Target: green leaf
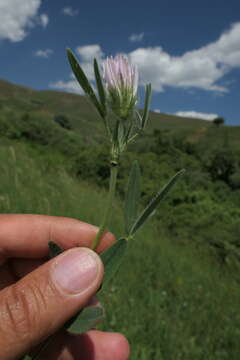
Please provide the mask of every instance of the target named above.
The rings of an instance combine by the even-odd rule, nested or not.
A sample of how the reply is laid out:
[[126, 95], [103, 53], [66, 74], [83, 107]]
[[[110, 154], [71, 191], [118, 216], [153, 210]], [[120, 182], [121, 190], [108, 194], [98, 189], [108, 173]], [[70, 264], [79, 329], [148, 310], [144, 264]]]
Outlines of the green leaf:
[[32, 360], [32, 357], [30, 355], [26, 355], [20, 358], [22, 359], [19, 360]]
[[104, 265], [105, 273], [101, 290], [106, 288], [109, 282], [113, 277], [118, 269], [121, 262], [126, 251], [127, 245], [127, 240], [123, 238], [121, 238], [109, 248], [101, 254], [100, 255], [102, 261]]
[[118, 136], [117, 143], [118, 141], [118, 146], [120, 153], [123, 151], [126, 145], [126, 130], [124, 125], [122, 121], [119, 121], [118, 132]]
[[64, 251], [59, 245], [52, 241], [51, 240], [48, 244], [49, 250], [49, 258], [53, 258], [57, 256], [63, 252]]
[[151, 84], [147, 84], [145, 90], [145, 97], [144, 110], [142, 118], [142, 130], [144, 130], [146, 126], [149, 114], [149, 108], [151, 99], [151, 95], [152, 91], [151, 88]]
[[114, 144], [117, 145], [118, 143], [118, 137], [119, 123], [120, 123], [119, 120], [117, 120], [114, 125], [113, 133], [113, 137], [112, 139]]
[[80, 334], [85, 333], [90, 330], [96, 326], [98, 322], [104, 318], [104, 312], [102, 308], [98, 306], [89, 306], [85, 308], [75, 316], [71, 323], [67, 328], [68, 331], [74, 334]]
[[120, 124], [120, 120], [116, 120], [116, 122], [115, 122], [113, 131], [112, 136], [113, 147], [115, 148], [118, 153], [120, 152], [119, 143], [119, 132]]
[[139, 165], [137, 161], [134, 161], [131, 169], [129, 179], [127, 191], [125, 201], [124, 215], [125, 219], [125, 230], [127, 234], [128, 236], [129, 234], [131, 229], [137, 217], [138, 203], [140, 199], [140, 184], [141, 176], [140, 169]]
[[98, 91], [99, 97], [102, 107], [103, 110], [106, 116], [106, 95], [104, 85], [103, 87], [102, 77], [101, 77], [98, 65], [96, 58], [94, 58], [94, 70], [96, 83]]
[[129, 141], [130, 140], [132, 131], [134, 124], [135, 123], [131, 122], [130, 123], [125, 135], [125, 143], [127, 144]]
[[142, 131], [143, 130], [142, 127], [142, 117], [137, 110], [136, 112], [135, 110], [135, 116], [137, 125], [138, 131]]
[[77, 60], [71, 49], [67, 49], [67, 56], [73, 72], [76, 78], [84, 91], [89, 97], [92, 102], [97, 109], [99, 113], [102, 118], [105, 116], [104, 111], [95, 94], [92, 87], [89, 82], [85, 74]]
[[186, 171], [183, 169], [173, 176], [171, 180], [154, 196], [150, 202], [136, 221], [133, 225], [130, 231], [130, 235], [132, 235], [143, 225], [159, 204], [161, 200], [163, 200], [167, 194], [176, 182], [181, 175]]

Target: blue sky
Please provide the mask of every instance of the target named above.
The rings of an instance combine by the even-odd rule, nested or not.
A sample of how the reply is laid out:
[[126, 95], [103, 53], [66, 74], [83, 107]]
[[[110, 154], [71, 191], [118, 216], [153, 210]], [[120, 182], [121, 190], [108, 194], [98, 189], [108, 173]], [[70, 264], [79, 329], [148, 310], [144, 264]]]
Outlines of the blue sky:
[[92, 79], [92, 57], [97, 57], [100, 63], [107, 56], [123, 53], [127, 55], [131, 61], [137, 65], [140, 73], [140, 97], [142, 97], [142, 85], [151, 81], [154, 90], [152, 102], [152, 110], [168, 113], [204, 117], [209, 120], [216, 116], [223, 116], [228, 124], [240, 126], [240, 0], [209, 0], [195, 1], [183, 0], [113, 1], [105, 0], [97, 1], [57, 0], [0, 0], [0, 77], [16, 83], [39, 89], [49, 89], [79, 92], [80, 89], [72, 76], [65, 54], [66, 47], [71, 47], [75, 52], [88, 76]]

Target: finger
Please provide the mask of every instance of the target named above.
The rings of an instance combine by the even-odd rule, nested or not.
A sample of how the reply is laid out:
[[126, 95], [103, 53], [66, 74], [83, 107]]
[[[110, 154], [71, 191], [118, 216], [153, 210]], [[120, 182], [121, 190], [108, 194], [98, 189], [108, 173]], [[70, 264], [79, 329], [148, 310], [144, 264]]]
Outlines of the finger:
[[106, 333], [101, 331], [93, 330], [85, 334], [77, 336], [72, 336], [65, 332], [63, 332], [53, 341], [51, 345], [44, 350], [38, 360], [77, 360], [75, 359], [84, 360], [126, 360], [129, 358], [130, 348], [127, 339], [123, 335], [116, 333]]
[[97, 291], [101, 283], [103, 275], [103, 266], [101, 261], [97, 254], [91, 250], [86, 248], [74, 248], [67, 251], [36, 269], [13, 285], [3, 289], [0, 293], [0, 359], [8, 360], [17, 357], [53, 333], [67, 321], [71, 316], [82, 308]]
[[[74, 219], [61, 217], [38, 215], [16, 215], [0, 215], [0, 226], [1, 230], [0, 235], [0, 249], [1, 259], [5, 257], [42, 258], [48, 256], [48, 242], [53, 241], [59, 244], [63, 249], [67, 249], [78, 246], [89, 247], [95, 238], [98, 228], [92, 225]], [[101, 252], [114, 242], [114, 236], [110, 233], [105, 233], [99, 246], [97, 251]]]
[[[89, 353], [89, 345], [91, 344], [92, 348], [92, 352], [94, 355], [93, 360], [127, 360], [129, 357], [129, 351], [130, 353], [129, 345], [126, 339], [123, 335], [115, 333], [106, 333], [96, 330], [92, 330], [86, 334], [79, 337], [72, 337], [70, 341], [70, 354], [75, 352], [75, 357], [78, 351], [79, 354], [81, 350], [84, 355], [84, 352]], [[92, 359], [91, 357], [83, 356], [82, 360]], [[68, 359], [73, 360], [74, 357]]]
[[[56, 353], [60, 354], [65, 347], [67, 346], [68, 342], [68, 337], [72, 338], [71, 337], [71, 336], [75, 337], [78, 335], [68, 333], [66, 329], [61, 328], [58, 332], [54, 333], [52, 337], [48, 338], [45, 342], [39, 344], [30, 351], [31, 356], [34, 358], [37, 356], [38, 360], [42, 358], [46, 360], [46, 354], [54, 354], [53, 359], [57, 358]], [[101, 304], [96, 296], [94, 296], [90, 298], [90, 299], [86, 304], [85, 306], [90, 306], [99, 307], [103, 308]]]

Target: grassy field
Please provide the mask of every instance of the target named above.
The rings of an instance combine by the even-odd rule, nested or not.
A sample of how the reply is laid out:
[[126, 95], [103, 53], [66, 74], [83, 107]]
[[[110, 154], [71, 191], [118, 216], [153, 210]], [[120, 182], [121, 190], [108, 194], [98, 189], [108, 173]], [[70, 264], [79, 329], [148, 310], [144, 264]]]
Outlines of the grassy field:
[[[111, 284], [110, 291], [101, 297], [106, 309], [106, 321], [100, 326], [105, 329], [123, 332], [128, 338], [132, 347], [131, 360], [238, 360], [240, 356], [240, 314], [239, 310], [240, 298], [239, 281], [207, 251], [203, 248], [197, 249], [189, 243], [187, 247], [169, 238], [164, 228], [159, 228], [158, 222], [153, 218], [142, 233], [130, 244], [129, 252], [125, 259], [117, 276]], [[21, 142], [11, 141], [2, 138], [0, 148], [0, 212], [5, 213], [39, 213], [53, 215], [74, 217], [95, 224], [100, 222], [99, 216], [106, 197], [105, 191], [69, 176], [62, 164], [66, 162], [65, 158], [57, 152], [46, 153], [43, 149]], [[122, 221], [121, 210], [121, 201], [117, 200], [114, 206], [114, 216], [111, 228], [114, 233], [120, 234]]]

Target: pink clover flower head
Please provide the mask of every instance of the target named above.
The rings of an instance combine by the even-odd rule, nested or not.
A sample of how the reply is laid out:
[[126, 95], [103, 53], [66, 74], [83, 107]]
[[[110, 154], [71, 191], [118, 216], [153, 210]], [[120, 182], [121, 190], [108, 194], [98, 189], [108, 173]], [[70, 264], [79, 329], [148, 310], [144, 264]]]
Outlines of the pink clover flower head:
[[124, 55], [120, 54], [115, 57], [108, 57], [103, 63], [103, 76], [106, 83], [108, 95], [108, 101], [111, 108], [116, 115], [123, 119], [128, 117], [132, 112], [137, 102], [138, 75], [138, 71], [136, 67], [130, 64], [127, 59]]

